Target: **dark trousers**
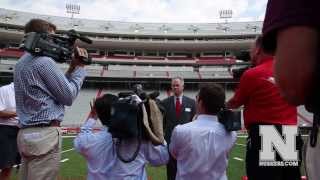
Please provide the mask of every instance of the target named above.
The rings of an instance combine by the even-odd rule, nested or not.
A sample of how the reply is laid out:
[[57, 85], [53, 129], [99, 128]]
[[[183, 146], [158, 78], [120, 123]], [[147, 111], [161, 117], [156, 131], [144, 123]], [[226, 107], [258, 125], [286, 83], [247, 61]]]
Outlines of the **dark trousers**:
[[170, 158], [169, 161], [167, 165], [167, 180], [175, 180], [176, 176], [177, 168], [177, 162], [170, 154]]
[[[259, 166], [259, 152], [261, 148], [261, 139], [259, 135], [259, 125], [251, 125], [249, 132], [249, 136], [247, 140], [246, 159], [246, 168], [248, 180], [300, 180], [301, 178], [300, 170], [301, 160], [302, 142], [303, 144], [300, 134], [297, 138], [296, 145], [297, 143], [297, 150], [299, 150], [299, 160], [300, 158], [299, 166], [288, 166], [284, 167], [280, 166], [276, 167], [264, 166]], [[282, 125], [275, 125], [279, 133], [282, 134]], [[276, 161], [281, 160], [281, 158], [276, 151]]]
[[14, 126], [0, 125], [0, 169], [12, 167], [14, 165], [20, 164], [20, 155], [18, 151], [17, 142], [17, 136], [19, 129], [19, 128]]

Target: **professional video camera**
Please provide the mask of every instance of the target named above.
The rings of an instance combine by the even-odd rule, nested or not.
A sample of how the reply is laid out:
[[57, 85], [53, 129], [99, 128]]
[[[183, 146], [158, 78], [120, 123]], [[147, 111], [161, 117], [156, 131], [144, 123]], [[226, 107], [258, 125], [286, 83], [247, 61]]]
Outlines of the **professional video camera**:
[[[141, 84], [137, 84], [133, 86], [133, 90], [129, 92], [122, 92], [118, 93], [119, 99], [117, 102], [112, 105], [110, 122], [108, 126], [111, 134], [114, 139], [115, 137], [116, 149], [117, 155], [120, 160], [127, 163], [133, 161], [136, 157], [139, 151], [142, 140], [151, 140], [152, 143], [159, 144], [161, 140], [155, 143], [150, 137], [150, 128], [148, 134], [146, 124], [150, 127], [154, 127], [151, 119], [159, 118], [163, 121], [162, 111], [163, 113], [163, 108], [161, 108], [160, 104], [156, 103], [156, 98], [159, 94], [159, 92], [154, 92], [150, 94], [146, 94], [143, 90]], [[121, 153], [121, 150], [127, 151], [126, 149], [128, 145], [134, 146], [136, 148], [132, 155], [127, 152]], [[162, 132], [158, 132], [163, 134], [163, 130], [161, 129]], [[131, 143], [124, 143], [128, 141]], [[158, 134], [155, 131], [154, 134]]]
[[224, 125], [224, 126], [227, 131], [236, 131], [241, 130], [241, 111], [239, 110], [233, 110], [225, 108], [223, 108], [218, 114], [218, 119], [220, 123]]
[[[143, 104], [148, 112], [148, 102], [150, 99], [155, 101], [161, 112], [164, 112], [163, 107], [158, 103], [156, 99], [159, 94], [158, 90], [147, 95], [143, 90], [141, 84], [137, 84], [133, 86], [132, 91], [126, 92], [122, 92], [118, 93], [119, 101], [113, 104], [112, 109], [110, 124], [111, 127], [109, 128], [114, 137], [119, 138], [123, 138], [138, 137], [139, 130], [143, 129], [139, 123], [143, 117], [142, 106]], [[145, 133], [146, 132], [142, 132], [142, 138], [146, 139]]]
[[[53, 58], [56, 62], [61, 63], [67, 62], [67, 61], [72, 59], [72, 55], [74, 51], [74, 44], [77, 39], [89, 44], [93, 42], [88, 38], [81, 35], [72, 29], [68, 31], [65, 35], [52, 34], [46, 33], [40, 33], [32, 32], [25, 34], [25, 35], [20, 46], [21, 49], [23, 49], [36, 56], [47, 56]], [[88, 65], [92, 63], [91, 57], [80, 57], [82, 63]], [[76, 50], [74, 55], [79, 57], [79, 56]]]
[[250, 66], [246, 66], [244, 67], [232, 69], [232, 74], [234, 78], [235, 79], [239, 80], [244, 72], [250, 68], [252, 67]]
[[156, 100], [156, 98], [160, 95], [159, 91], [155, 91], [149, 94], [145, 93], [141, 84], [135, 84], [132, 89], [132, 91], [124, 92], [120, 92], [118, 95], [119, 98], [124, 98], [132, 95], [136, 95], [142, 100], [146, 100], [144, 99], [150, 98], [154, 100]]

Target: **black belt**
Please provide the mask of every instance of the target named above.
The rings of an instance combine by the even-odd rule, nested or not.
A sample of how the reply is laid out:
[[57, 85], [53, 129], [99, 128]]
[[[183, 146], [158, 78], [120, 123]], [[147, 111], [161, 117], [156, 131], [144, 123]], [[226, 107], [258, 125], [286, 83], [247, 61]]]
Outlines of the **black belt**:
[[52, 120], [48, 123], [43, 123], [32, 125], [23, 126], [22, 128], [37, 127], [60, 127], [60, 123], [62, 123], [58, 120]]

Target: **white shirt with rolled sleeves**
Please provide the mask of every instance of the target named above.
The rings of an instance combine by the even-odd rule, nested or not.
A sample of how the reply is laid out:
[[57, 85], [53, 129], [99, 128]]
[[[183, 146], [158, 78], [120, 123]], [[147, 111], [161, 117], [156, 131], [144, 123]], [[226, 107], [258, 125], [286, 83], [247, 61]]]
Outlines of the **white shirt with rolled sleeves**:
[[177, 161], [177, 169], [176, 180], [193, 180], [197, 179], [206, 180], [227, 180], [226, 171], [228, 164], [228, 156], [236, 140], [236, 132], [227, 132], [222, 124], [219, 123], [216, 116], [200, 114], [194, 121], [183, 125], [178, 125], [173, 131], [169, 148], [171, 154]]
[[[101, 131], [94, 133], [92, 128], [96, 125], [96, 120], [92, 119], [88, 119], [85, 124], [81, 127], [81, 131], [75, 139], [74, 142], [74, 146], [77, 151], [84, 156], [87, 161], [88, 173], [87, 180], [94, 180], [147, 180], [147, 176], [145, 166], [149, 163], [154, 166], [158, 166], [167, 164], [169, 157], [169, 153], [166, 144], [157, 146], [152, 145], [151, 142], [142, 142], [139, 153], [135, 160], [129, 163], [124, 163], [117, 157], [111, 134], [108, 132], [108, 128], [104, 127]], [[132, 151], [129, 153], [132, 154]]]

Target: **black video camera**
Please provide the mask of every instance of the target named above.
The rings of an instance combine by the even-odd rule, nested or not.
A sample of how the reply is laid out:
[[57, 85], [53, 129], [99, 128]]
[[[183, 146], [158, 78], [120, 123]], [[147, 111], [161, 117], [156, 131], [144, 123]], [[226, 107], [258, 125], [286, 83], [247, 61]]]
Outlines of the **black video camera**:
[[124, 98], [128, 96], [135, 95], [140, 96], [138, 97], [142, 100], [146, 100], [148, 98], [155, 100], [157, 100], [156, 98], [160, 95], [159, 91], [155, 91], [149, 94], [148, 95], [145, 91], [144, 93], [143, 86], [140, 84], [136, 84], [132, 87], [132, 91], [126, 92], [120, 92], [118, 95], [119, 98]]
[[232, 74], [234, 78], [234, 79], [239, 80], [240, 80], [241, 77], [244, 72], [252, 67], [253, 66], [246, 66], [244, 67], [232, 69]]
[[[134, 160], [138, 154], [142, 140], [147, 140], [149, 139], [145, 128], [143, 122], [147, 118], [149, 124], [151, 124], [149, 117], [150, 115], [150, 109], [148, 105], [149, 98], [154, 99], [159, 95], [159, 92], [154, 92], [148, 95], [144, 92], [141, 84], [137, 84], [133, 86], [132, 91], [126, 92], [120, 92], [118, 95], [120, 99], [116, 102], [112, 104], [110, 122], [108, 126], [111, 134], [113, 138], [116, 138], [116, 151], [118, 158], [122, 161], [126, 163], [130, 162]], [[124, 141], [129, 141], [133, 147], [136, 146], [136, 150], [130, 153], [126, 152], [123, 154], [120, 149], [124, 148], [127, 146], [121, 143]], [[148, 114], [146, 118], [144, 111]], [[160, 110], [161, 111], [160, 107], [158, 106]]]
[[[159, 94], [160, 93], [156, 91], [147, 95], [143, 90], [141, 84], [137, 84], [133, 86], [132, 91], [125, 92], [121, 92], [118, 94], [119, 100], [112, 105], [112, 112], [111, 114], [109, 130], [113, 136], [117, 138], [121, 138], [138, 137], [140, 132], [144, 139], [145, 133], [141, 132], [143, 128], [140, 123], [142, 122], [142, 106], [144, 103], [147, 113], [148, 111], [148, 99], [154, 99], [154, 101]], [[163, 112], [162, 107], [157, 103], [159, 110]]]
[[[68, 31], [65, 35], [61, 35], [45, 33], [40, 33], [32, 32], [25, 34], [25, 35], [20, 46], [20, 48], [27, 51], [32, 54], [36, 56], [47, 56], [53, 58], [56, 62], [60, 63], [64, 63], [72, 59], [72, 55], [74, 51], [74, 42], [78, 39], [86, 43], [91, 44], [93, 41], [86, 37], [81, 35], [72, 29]], [[88, 65], [92, 63], [91, 57], [84, 57], [80, 57], [82, 64]], [[77, 51], [74, 56], [78, 56]]]
[[220, 123], [224, 125], [225, 129], [228, 131], [236, 131], [241, 130], [241, 111], [239, 110], [233, 110], [225, 108], [223, 108], [218, 114], [218, 119]]

